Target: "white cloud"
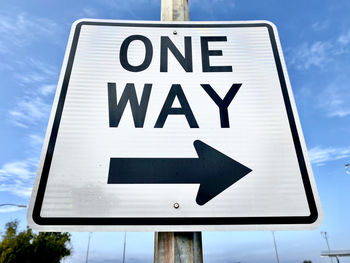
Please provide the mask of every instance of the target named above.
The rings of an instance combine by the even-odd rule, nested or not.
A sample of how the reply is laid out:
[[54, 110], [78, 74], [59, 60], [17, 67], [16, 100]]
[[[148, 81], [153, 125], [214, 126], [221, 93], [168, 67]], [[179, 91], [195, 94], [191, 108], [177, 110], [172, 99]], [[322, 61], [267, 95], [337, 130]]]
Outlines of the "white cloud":
[[[203, 14], [206, 14], [204, 15], [210, 19], [207, 20], [214, 19], [218, 15], [218, 11], [226, 14], [231, 14], [232, 16], [232, 12], [236, 7], [237, 9], [236, 0], [216, 0], [208, 1], [196, 0], [192, 0], [190, 1], [189, 2], [189, 7], [190, 13], [194, 9]], [[215, 6], [224, 6], [224, 8], [212, 8]]]
[[14, 74], [15, 78], [23, 84], [36, 83], [41, 83], [56, 80], [58, 73], [58, 69], [55, 67], [45, 63], [37, 59], [31, 58], [28, 58], [15, 61], [16, 66], [16, 70]]
[[8, 47], [8, 45], [3, 42], [4, 41], [0, 40], [0, 53], [6, 54], [7, 55], [12, 53]]
[[[62, 28], [55, 22], [49, 19], [37, 17], [32, 17], [22, 12], [15, 15], [5, 13], [0, 11], [0, 52], [6, 55], [0, 62], [0, 69], [10, 71], [14, 74], [15, 78], [23, 84], [26, 84], [36, 82], [52, 82], [54, 77], [56, 81], [58, 74], [57, 67], [54, 67], [45, 63], [40, 60], [29, 57], [28, 56], [26, 47], [45, 41], [47, 44], [52, 43], [61, 45], [61, 41], [59, 41], [63, 32]], [[27, 54], [23, 55], [23, 51]]]
[[30, 65], [28, 66], [32, 67], [38, 71], [42, 74], [44, 74], [50, 76], [56, 76], [57, 72], [58, 74], [56, 67], [54, 67], [43, 62], [37, 59], [32, 58], [28, 58], [26, 63], [25, 66], [26, 66]]
[[350, 147], [339, 148], [331, 147], [327, 147], [318, 146], [311, 148], [308, 152], [311, 163], [318, 165], [323, 165], [325, 162], [332, 161], [345, 158], [350, 157]]
[[6, 183], [0, 184], [0, 191], [5, 192], [9, 192], [25, 199], [30, 197], [32, 192], [32, 187], [34, 179], [30, 182], [28, 182], [25, 184], [22, 182], [10, 183]]
[[[8, 111], [9, 117], [11, 122], [20, 127], [27, 128], [40, 123], [45, 122], [48, 118], [51, 106], [47, 96], [53, 94], [56, 88], [56, 84], [43, 84], [34, 90], [30, 89], [26, 91], [27, 94], [22, 97], [18, 97], [16, 105], [12, 109]], [[45, 74], [36, 74], [30, 75], [26, 75], [18, 76], [21, 80], [22, 83], [37, 82], [41, 82], [52, 77], [46, 77]], [[55, 74], [53, 70], [46, 66], [42, 63], [34, 60], [30, 60], [33, 65], [38, 68], [44, 68], [43, 70], [48, 74]]]
[[[16, 85], [20, 85], [25, 87], [25, 94], [17, 99], [16, 103], [8, 112], [8, 116], [11, 122], [17, 126], [27, 128], [46, 121], [49, 115], [51, 100], [50, 102], [48, 96], [54, 92], [56, 85], [49, 84], [56, 82], [59, 72], [56, 66], [53, 66], [42, 61], [42, 60], [27, 56], [19, 58], [16, 57], [16, 52], [12, 52], [11, 56], [6, 56], [11, 58], [11, 63], [7, 63], [6, 59], [0, 62], [0, 69], [7, 70], [11, 72], [16, 80]], [[8, 16], [0, 12], [0, 33], [2, 42], [0, 44], [7, 43], [6, 48], [13, 50], [17, 47], [21, 47], [35, 41], [42, 41], [44, 35], [53, 38], [59, 29], [55, 23], [49, 20], [42, 18], [29, 18], [26, 14], [22, 13], [16, 16]], [[5, 65], [12, 65], [11, 67]], [[18, 37], [20, 40], [15, 39]]]
[[349, 31], [343, 34], [338, 37], [338, 42], [342, 45], [346, 45], [350, 43], [350, 29]]
[[4, 206], [0, 207], [0, 213], [4, 213], [13, 212], [24, 209], [24, 207], [8, 206]]
[[28, 162], [11, 162], [13, 163], [8, 163], [4, 164], [2, 168], [0, 170], [0, 181], [7, 179], [12, 176], [15, 175], [19, 178], [23, 180], [27, 180], [31, 178], [33, 174], [30, 170], [29, 172], [30, 164], [29, 166]]
[[139, 8], [146, 5], [149, 9], [149, 7], [154, 5], [154, 3], [159, 2], [156, 4], [160, 4], [159, 0], [138, 0], [137, 2], [128, 0], [129, 1], [125, 1], [105, 0], [100, 0], [101, 4], [102, 3], [109, 8], [108, 9], [112, 10], [115, 15], [115, 17], [127, 17], [127, 19], [138, 19], [139, 17], [135, 12], [136, 8]]
[[33, 182], [37, 165], [37, 162], [32, 159], [26, 159], [28, 160], [11, 162], [3, 164], [0, 170], [0, 192], [9, 192], [23, 198], [27, 198], [30, 196]]
[[312, 24], [311, 27], [313, 30], [318, 31], [322, 31], [328, 29], [330, 25], [330, 21], [328, 20], [324, 20], [322, 21], [318, 21]]
[[35, 125], [41, 121], [46, 121], [49, 115], [50, 106], [39, 97], [32, 97], [26, 96], [19, 100], [14, 109], [10, 110], [9, 113], [11, 121], [16, 125], [20, 127], [27, 127]]
[[[236, 7], [236, 1], [234, 0], [213, 0], [208, 2], [209, 6], [213, 7], [216, 6], [225, 6], [226, 9], [231, 9]], [[199, 5], [201, 2], [203, 5], [203, 1], [199, 1]], [[213, 9], [212, 7], [211, 9]]]
[[41, 95], [46, 96], [52, 94], [56, 89], [56, 85], [54, 84], [50, 84], [52, 85], [44, 85], [40, 87], [40, 91]]
[[[145, 0], [123, 1], [107, 0], [103, 0], [99, 2], [102, 2], [109, 7], [115, 8], [119, 10], [124, 10], [131, 9], [135, 8], [135, 5], [139, 5], [141, 7], [145, 6], [145, 4], [152, 5], [160, 5], [160, 1], [158, 0]], [[190, 0], [189, 2], [191, 2]]]
[[36, 82], [42, 82], [47, 79], [46, 78], [45, 76], [39, 73], [35, 72], [32, 72], [30, 73], [14, 74], [15, 78], [16, 78], [21, 82], [25, 84]]
[[329, 84], [325, 83], [325, 84], [320, 85], [317, 80], [313, 84], [309, 83], [305, 84], [298, 88], [297, 92], [295, 93], [296, 97], [296, 100], [303, 104], [309, 108], [311, 107], [318, 111], [317, 113], [329, 118], [344, 118], [345, 123], [350, 116], [350, 94], [349, 90], [350, 76], [347, 76], [348, 72], [340, 72], [334, 77], [329, 77]]
[[8, 43], [8, 47], [21, 47], [26, 46], [32, 43], [41, 41], [44, 36], [50, 37], [51, 38], [57, 36], [57, 33], [61, 30], [58, 24], [51, 20], [44, 18], [33, 17], [29, 17], [26, 13], [20, 13], [16, 15], [8, 15], [4, 13], [0, 13], [0, 32], [1, 36], [5, 43]]
[[38, 146], [42, 145], [44, 138], [42, 136], [35, 134], [31, 134], [30, 136], [29, 134], [30, 143], [34, 146]]
[[331, 43], [327, 42], [318, 41], [316, 42], [311, 44], [307, 43], [303, 43], [300, 47], [297, 48], [292, 57], [291, 62], [293, 64], [295, 64], [298, 69], [307, 69], [311, 67], [312, 66], [323, 67], [329, 60], [329, 54], [334, 46]]
[[338, 57], [336, 56], [344, 55], [345, 53], [349, 53], [350, 49], [349, 48], [348, 43], [350, 43], [350, 30], [347, 32], [342, 34], [336, 38], [331, 39], [324, 41], [316, 41], [312, 43], [306, 42], [303, 43], [292, 51], [289, 60], [291, 64], [296, 66], [297, 69], [303, 70], [308, 69], [313, 66], [323, 68], [330, 62], [336, 62]]
[[83, 9], [84, 16], [91, 17], [89, 18], [93, 17], [96, 17], [98, 14], [97, 10], [94, 9], [90, 7], [87, 7]]
[[318, 94], [316, 104], [318, 108], [325, 112], [328, 117], [345, 117], [350, 115], [350, 102], [349, 104], [350, 99], [349, 86], [346, 84], [349, 83], [349, 77], [344, 77], [346, 78], [341, 78], [333, 80], [332, 84], [330, 85]]

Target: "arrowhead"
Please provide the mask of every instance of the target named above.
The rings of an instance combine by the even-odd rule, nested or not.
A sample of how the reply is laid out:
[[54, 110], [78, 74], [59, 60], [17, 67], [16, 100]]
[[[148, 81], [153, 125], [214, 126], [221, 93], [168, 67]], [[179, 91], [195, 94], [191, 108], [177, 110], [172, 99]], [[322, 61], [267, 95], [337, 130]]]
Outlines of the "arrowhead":
[[196, 150], [200, 160], [198, 169], [202, 172], [200, 180], [200, 184], [196, 199], [197, 205], [203, 205], [245, 176], [252, 171], [252, 170], [227, 156], [199, 140], [194, 141], [194, 146]]

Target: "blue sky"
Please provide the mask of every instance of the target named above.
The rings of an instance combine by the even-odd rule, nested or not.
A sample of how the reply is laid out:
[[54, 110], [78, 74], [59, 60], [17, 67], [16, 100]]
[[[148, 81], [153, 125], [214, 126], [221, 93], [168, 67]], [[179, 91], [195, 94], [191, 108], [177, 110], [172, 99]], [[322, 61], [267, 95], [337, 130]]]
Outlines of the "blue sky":
[[[270, 20], [277, 26], [289, 74], [325, 217], [320, 228], [310, 231], [277, 231], [276, 236], [281, 262], [292, 263], [309, 259], [315, 262], [329, 262], [329, 259], [319, 257], [321, 251], [326, 250], [325, 240], [320, 236], [320, 231], [328, 231], [331, 249], [350, 249], [350, 214], [349, 210], [350, 192], [350, 176], [345, 173], [344, 164], [350, 161], [350, 1], [346, 0], [300, 0], [290, 1], [264, 0], [189, 0], [191, 21], [218, 20]], [[0, 203], [28, 203], [57, 82], [71, 25], [77, 19], [84, 18], [160, 20], [160, 0], [87, 0], [83, 1], [3, 0], [1, 4], [0, 19]], [[275, 257], [271, 232], [203, 232], [204, 261], [208, 263], [245, 262], [275, 262]], [[94, 233], [91, 240], [90, 262], [122, 262], [123, 233]], [[153, 262], [153, 233], [127, 233], [127, 262]], [[73, 255], [64, 262], [85, 262], [88, 233], [72, 233]], [[23, 228], [26, 224], [26, 210], [3, 206], [0, 210], [0, 227], [10, 220], [18, 218]], [[350, 262], [350, 258], [344, 258], [341, 262]]]

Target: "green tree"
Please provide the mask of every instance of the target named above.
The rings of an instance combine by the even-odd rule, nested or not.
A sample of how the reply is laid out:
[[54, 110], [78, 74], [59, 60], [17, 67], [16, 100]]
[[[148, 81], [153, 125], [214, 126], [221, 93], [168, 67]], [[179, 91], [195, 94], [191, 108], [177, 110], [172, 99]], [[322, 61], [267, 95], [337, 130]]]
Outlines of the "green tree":
[[39, 262], [52, 263], [59, 263], [61, 259], [71, 254], [70, 234], [66, 232], [61, 233], [59, 232], [41, 232], [37, 234], [32, 231], [28, 226], [26, 230], [19, 232], [17, 230], [19, 222], [17, 220], [6, 223], [5, 230], [0, 242], [0, 263], [35, 263]]

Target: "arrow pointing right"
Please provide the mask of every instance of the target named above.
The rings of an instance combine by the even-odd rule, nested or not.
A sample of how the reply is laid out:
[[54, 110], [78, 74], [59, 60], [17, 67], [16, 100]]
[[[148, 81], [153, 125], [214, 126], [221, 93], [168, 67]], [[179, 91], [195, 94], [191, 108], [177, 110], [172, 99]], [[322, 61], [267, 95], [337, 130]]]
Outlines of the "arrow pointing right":
[[187, 183], [193, 184], [198, 183], [200, 184], [196, 199], [197, 205], [203, 205], [212, 199], [252, 171], [251, 169], [243, 165], [199, 140], [195, 140], [194, 145], [199, 158], [111, 158], [110, 163], [108, 180], [108, 184], [175, 184], [182, 184]]

